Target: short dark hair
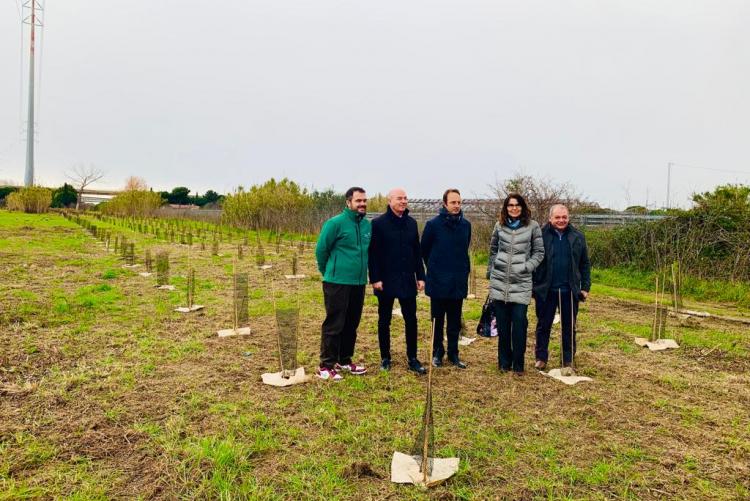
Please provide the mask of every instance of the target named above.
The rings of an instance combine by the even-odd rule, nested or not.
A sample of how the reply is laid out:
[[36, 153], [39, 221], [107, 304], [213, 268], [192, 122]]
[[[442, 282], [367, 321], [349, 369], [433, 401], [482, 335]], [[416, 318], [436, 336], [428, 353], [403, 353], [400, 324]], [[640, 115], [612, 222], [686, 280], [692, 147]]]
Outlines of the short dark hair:
[[452, 188], [448, 188], [444, 193], [442, 198], [443, 202], [443, 203], [447, 203], [448, 194], [453, 193], [455, 193], [459, 195], [460, 197], [460, 192], [458, 189]]
[[355, 192], [359, 192], [366, 193], [364, 189], [360, 187], [355, 186], [350, 188], [345, 192], [345, 197], [347, 201], [351, 201]]
[[528, 225], [531, 218], [531, 212], [522, 196], [517, 193], [509, 193], [505, 199], [501, 210], [500, 219], [501, 224], [505, 224], [509, 220], [508, 207], [507, 209], [510, 199], [515, 199], [521, 207], [521, 214], [519, 218], [523, 226]]

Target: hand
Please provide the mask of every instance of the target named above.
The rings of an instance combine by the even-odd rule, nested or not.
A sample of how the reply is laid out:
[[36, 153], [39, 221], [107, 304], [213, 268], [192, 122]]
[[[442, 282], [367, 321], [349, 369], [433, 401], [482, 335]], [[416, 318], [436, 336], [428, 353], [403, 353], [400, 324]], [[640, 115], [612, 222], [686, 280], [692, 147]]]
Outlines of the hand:
[[584, 300], [588, 298], [589, 293], [590, 292], [586, 291], [581, 290], [581, 294]]
[[421, 280], [417, 280], [417, 287], [418, 291], [420, 291], [424, 290], [425, 285], [425, 281]]
[[380, 291], [384, 290], [383, 289], [383, 282], [381, 281], [376, 282], [372, 283], [373, 290]]

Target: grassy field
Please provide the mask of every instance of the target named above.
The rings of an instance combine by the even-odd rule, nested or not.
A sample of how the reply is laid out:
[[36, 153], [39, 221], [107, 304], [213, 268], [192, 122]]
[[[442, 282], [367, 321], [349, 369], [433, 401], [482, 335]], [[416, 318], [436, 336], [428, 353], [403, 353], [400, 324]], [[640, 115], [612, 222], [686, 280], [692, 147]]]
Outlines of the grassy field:
[[[113, 228], [135, 243], [139, 262], [146, 248], [170, 251], [174, 292], [155, 290], [153, 277], [141, 277], [78, 225], [57, 215], [31, 216], [0, 211], [0, 499], [48, 498], [241, 499], [750, 499], [750, 336], [747, 326], [713, 319], [669, 318], [668, 334], [683, 345], [673, 352], [652, 353], [636, 346], [632, 337], [648, 334], [652, 314], [648, 294], [598, 282], [580, 314], [578, 366], [595, 381], [567, 387], [529, 371], [523, 379], [498, 373], [495, 342], [481, 339], [461, 351], [470, 369], [441, 368], [435, 371], [434, 406], [437, 456], [461, 458], [460, 472], [448, 482], [427, 492], [388, 481], [392, 452], [410, 450], [420, 426], [426, 380], [406, 372], [402, 320], [393, 318], [394, 369], [389, 373], [377, 372], [376, 300], [369, 291], [355, 355], [371, 372], [336, 384], [317, 381], [283, 390], [262, 385], [260, 373], [278, 370], [271, 290], [288, 297], [299, 294], [301, 310], [299, 358], [310, 373], [316, 365], [323, 312], [321, 286], [310, 249], [301, 254], [300, 267], [310, 277], [294, 287], [280, 277], [291, 272], [291, 248], [264, 250], [274, 267], [265, 275], [255, 267], [253, 247], [237, 267], [251, 273], [251, 337], [218, 339], [215, 331], [231, 326], [231, 274], [237, 244], [222, 243], [219, 257], [195, 246], [167, 244], [119, 227]], [[172, 308], [185, 303], [184, 284], [189, 261], [197, 271], [196, 301], [207, 306], [200, 314], [179, 315]], [[479, 281], [480, 299], [466, 301], [465, 317], [472, 330], [479, 315], [486, 281]], [[421, 353], [426, 353], [429, 303], [424, 297], [419, 302]], [[743, 314], [729, 305], [712, 304], [713, 311]], [[533, 334], [527, 352], [527, 365], [533, 364]]]

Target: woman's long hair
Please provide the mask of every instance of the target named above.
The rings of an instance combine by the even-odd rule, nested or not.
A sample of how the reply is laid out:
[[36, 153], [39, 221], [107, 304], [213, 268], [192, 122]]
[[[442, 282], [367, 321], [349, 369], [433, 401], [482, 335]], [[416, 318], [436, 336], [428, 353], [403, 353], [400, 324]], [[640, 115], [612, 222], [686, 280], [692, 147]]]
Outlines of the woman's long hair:
[[522, 226], [528, 225], [531, 219], [531, 212], [522, 196], [517, 193], [510, 193], [504, 200], [500, 215], [500, 221], [504, 226], [510, 217], [508, 213], [508, 205], [510, 200], [515, 199], [521, 207], [521, 213], [519, 217]]

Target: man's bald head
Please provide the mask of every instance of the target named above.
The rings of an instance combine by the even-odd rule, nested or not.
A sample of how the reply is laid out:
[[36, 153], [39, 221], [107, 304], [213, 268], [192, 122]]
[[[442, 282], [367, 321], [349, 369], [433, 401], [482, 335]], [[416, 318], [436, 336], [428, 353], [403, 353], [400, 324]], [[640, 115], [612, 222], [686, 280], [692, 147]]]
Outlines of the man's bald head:
[[408, 199], [405, 190], [402, 188], [393, 188], [388, 192], [387, 196], [387, 200], [390, 208], [393, 213], [398, 216], [401, 217], [408, 206]]

